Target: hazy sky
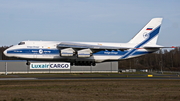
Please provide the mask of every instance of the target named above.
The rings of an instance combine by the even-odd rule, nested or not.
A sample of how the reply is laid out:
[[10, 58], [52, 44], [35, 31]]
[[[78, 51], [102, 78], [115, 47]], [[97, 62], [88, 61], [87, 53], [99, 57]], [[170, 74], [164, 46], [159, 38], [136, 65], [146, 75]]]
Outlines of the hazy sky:
[[93, 41], [98, 42], [127, 42], [142, 28], [154, 17], [163, 17], [163, 23], [161, 27], [158, 44], [166, 46], [176, 45], [180, 46], [180, 0], [0, 0], [0, 46], [7, 46], [11, 45], [16, 44], [21, 41], [28, 40], [58, 41], [82, 41], [89, 42]]

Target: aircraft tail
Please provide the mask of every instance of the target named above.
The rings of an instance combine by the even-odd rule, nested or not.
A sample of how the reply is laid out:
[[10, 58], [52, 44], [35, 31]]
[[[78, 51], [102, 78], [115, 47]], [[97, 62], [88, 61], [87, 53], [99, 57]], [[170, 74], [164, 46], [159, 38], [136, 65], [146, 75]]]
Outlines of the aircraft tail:
[[158, 35], [162, 21], [162, 18], [155, 18], [151, 19], [151, 21], [138, 33], [127, 43], [129, 43], [137, 44], [138, 47], [144, 46], [145, 44], [152, 45], [156, 45], [158, 37]]

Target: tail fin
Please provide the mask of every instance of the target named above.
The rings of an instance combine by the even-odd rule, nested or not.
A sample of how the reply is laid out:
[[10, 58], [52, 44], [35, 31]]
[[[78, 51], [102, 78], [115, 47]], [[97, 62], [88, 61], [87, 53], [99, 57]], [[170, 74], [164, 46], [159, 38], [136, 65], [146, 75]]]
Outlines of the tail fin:
[[158, 35], [160, 28], [162, 20], [162, 18], [153, 18], [139, 33], [135, 35], [136, 36], [132, 38], [128, 43], [139, 44], [141, 44], [141, 46], [146, 44], [155, 45], [156, 45], [157, 39], [158, 39]]

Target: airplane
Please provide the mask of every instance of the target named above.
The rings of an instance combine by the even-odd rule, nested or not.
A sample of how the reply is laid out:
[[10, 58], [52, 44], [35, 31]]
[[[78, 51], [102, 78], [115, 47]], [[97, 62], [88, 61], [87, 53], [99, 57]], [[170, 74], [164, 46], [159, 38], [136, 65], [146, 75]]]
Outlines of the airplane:
[[98, 63], [112, 61], [119, 61], [119, 60], [132, 58], [151, 53], [155, 52], [162, 48], [175, 48], [173, 47], [165, 47], [156, 44], [162, 21], [162, 18], [154, 18], [149, 21], [145, 27], [140, 30], [129, 42], [125, 43], [115, 43], [95, 42], [69, 42], [49, 41], [23, 41], [18, 44], [13, 46], [9, 48], [4, 51], [5, 56], [9, 57], [13, 57], [27, 60], [27, 64], [27, 65], [31, 64], [28, 61], [30, 60], [49, 61], [70, 62], [71, 66], [73, 65], [82, 66], [95, 66], [97, 62]]

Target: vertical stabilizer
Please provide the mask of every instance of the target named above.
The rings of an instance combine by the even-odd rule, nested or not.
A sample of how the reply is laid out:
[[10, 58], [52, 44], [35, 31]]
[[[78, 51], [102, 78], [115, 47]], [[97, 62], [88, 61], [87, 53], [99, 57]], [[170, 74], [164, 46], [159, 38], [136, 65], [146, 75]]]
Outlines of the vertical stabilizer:
[[162, 18], [153, 18], [139, 33], [135, 35], [136, 36], [132, 38], [129, 42], [130, 43], [136, 44], [145, 43], [142, 45], [148, 44], [152, 45], [156, 45], [157, 39], [158, 39], [158, 35], [162, 21]]

